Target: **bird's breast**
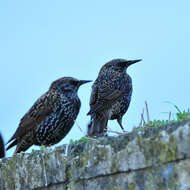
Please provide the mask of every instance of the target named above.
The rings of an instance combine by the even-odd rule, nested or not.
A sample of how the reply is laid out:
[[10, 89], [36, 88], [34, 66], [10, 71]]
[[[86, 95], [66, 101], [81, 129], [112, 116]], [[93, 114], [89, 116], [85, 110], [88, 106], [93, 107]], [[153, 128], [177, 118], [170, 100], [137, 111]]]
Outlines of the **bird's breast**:
[[68, 99], [64, 99], [60, 102], [60, 106], [63, 112], [69, 116], [76, 117], [79, 111], [80, 107], [80, 102], [79, 98], [74, 98], [70, 99], [70, 98]]

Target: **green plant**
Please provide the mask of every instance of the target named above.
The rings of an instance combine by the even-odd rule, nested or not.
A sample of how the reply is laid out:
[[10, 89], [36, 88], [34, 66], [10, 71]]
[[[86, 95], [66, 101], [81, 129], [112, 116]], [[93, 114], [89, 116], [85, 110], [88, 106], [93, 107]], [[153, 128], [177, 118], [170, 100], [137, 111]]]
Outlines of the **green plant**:
[[190, 118], [190, 113], [188, 112], [183, 111], [183, 113], [176, 104], [175, 106], [174, 104], [174, 106], [178, 112], [177, 113], [176, 112], [177, 120], [181, 120], [188, 119]]
[[31, 151], [32, 153], [36, 151], [37, 150], [33, 149]]
[[157, 127], [165, 125], [170, 123], [173, 121], [165, 120], [155, 120], [153, 121], [149, 121], [149, 122], [145, 124], [145, 126], [150, 127]]
[[87, 137], [82, 137], [81, 139], [77, 140], [70, 139], [70, 142], [69, 143], [71, 144], [84, 142], [89, 141], [93, 140], [92, 139]]
[[[40, 145], [40, 150], [43, 150], [47, 147], [43, 145], [41, 147]], [[31, 153], [35, 152], [36, 150], [33, 148], [31, 151]]]
[[158, 127], [169, 124], [175, 123], [182, 120], [189, 119], [190, 119], [190, 114], [189, 110], [187, 111], [181, 111], [181, 109], [176, 105], [171, 102], [164, 102], [167, 103], [172, 104], [177, 111], [176, 115], [176, 119], [171, 120], [170, 117], [171, 119], [171, 112], [169, 112], [169, 118], [166, 120], [155, 120], [151, 121], [149, 116], [148, 105], [146, 101], [145, 102], [145, 106], [147, 117], [147, 121], [145, 121], [144, 114], [144, 107], [141, 115], [141, 118], [139, 126], [134, 128], [135, 132], [136, 130], [140, 130], [144, 128], [145, 127]]
[[44, 145], [40, 146], [40, 150], [44, 150], [46, 147], [47, 146]]

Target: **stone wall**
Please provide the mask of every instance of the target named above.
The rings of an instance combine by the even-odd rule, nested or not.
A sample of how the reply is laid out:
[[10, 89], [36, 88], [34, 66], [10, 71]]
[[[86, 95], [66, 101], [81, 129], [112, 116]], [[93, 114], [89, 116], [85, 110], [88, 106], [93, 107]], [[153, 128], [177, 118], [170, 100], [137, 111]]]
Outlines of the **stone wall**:
[[37, 151], [31, 154], [20, 153], [10, 158], [5, 158], [0, 161], [0, 190], [26, 190], [30, 189], [41, 190], [190, 190], [190, 121], [184, 121], [182, 122], [157, 128], [147, 128], [129, 134], [116, 137], [109, 137], [82, 143], [58, 147], [54, 149], [46, 149], [42, 151]]

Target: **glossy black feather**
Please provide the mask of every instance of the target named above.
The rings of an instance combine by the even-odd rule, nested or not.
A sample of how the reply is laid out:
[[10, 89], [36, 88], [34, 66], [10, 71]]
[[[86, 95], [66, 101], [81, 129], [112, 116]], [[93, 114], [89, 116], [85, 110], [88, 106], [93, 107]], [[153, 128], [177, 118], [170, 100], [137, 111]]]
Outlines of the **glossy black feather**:
[[124, 130], [122, 123], [122, 118], [128, 109], [131, 99], [133, 87], [132, 89], [132, 80], [130, 76], [126, 72], [128, 66], [142, 60], [134, 60], [134, 61], [122, 59], [114, 59], [104, 65], [101, 69], [97, 78], [92, 87], [90, 102], [90, 110], [87, 115], [91, 115], [91, 121], [88, 127], [88, 136], [99, 136], [103, 135], [107, 127], [108, 120], [118, 119], [117, 120], [121, 128]]
[[5, 156], [5, 150], [4, 143], [1, 133], [0, 136], [0, 158], [6, 157]]
[[30, 146], [35, 145], [42, 145], [49, 146], [57, 143], [65, 137], [72, 127], [76, 119], [80, 109], [81, 103], [79, 98], [77, 94], [79, 86], [83, 84], [90, 81], [77, 80], [77, 79], [70, 77], [64, 77], [57, 80], [52, 83], [49, 90], [37, 100], [34, 104], [24, 116], [21, 120], [19, 126], [14, 134], [7, 143], [13, 142], [8, 146], [7, 150], [16, 145], [17, 145], [16, 149], [16, 153], [27, 150]]

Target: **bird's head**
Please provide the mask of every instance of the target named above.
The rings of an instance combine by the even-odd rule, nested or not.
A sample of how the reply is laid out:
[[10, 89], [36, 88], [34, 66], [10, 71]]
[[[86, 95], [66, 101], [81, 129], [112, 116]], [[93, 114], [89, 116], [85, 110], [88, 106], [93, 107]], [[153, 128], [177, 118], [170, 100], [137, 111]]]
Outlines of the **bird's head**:
[[134, 60], [118, 59], [114, 59], [108, 62], [103, 66], [101, 70], [112, 70], [120, 72], [125, 72], [128, 67], [133, 64], [141, 61], [141, 59]]
[[91, 80], [79, 80], [75, 78], [71, 77], [63, 77], [53, 82], [52, 83], [50, 87], [50, 90], [55, 90], [59, 92], [72, 93], [77, 93], [78, 90], [80, 86], [88, 82], [91, 82]]

